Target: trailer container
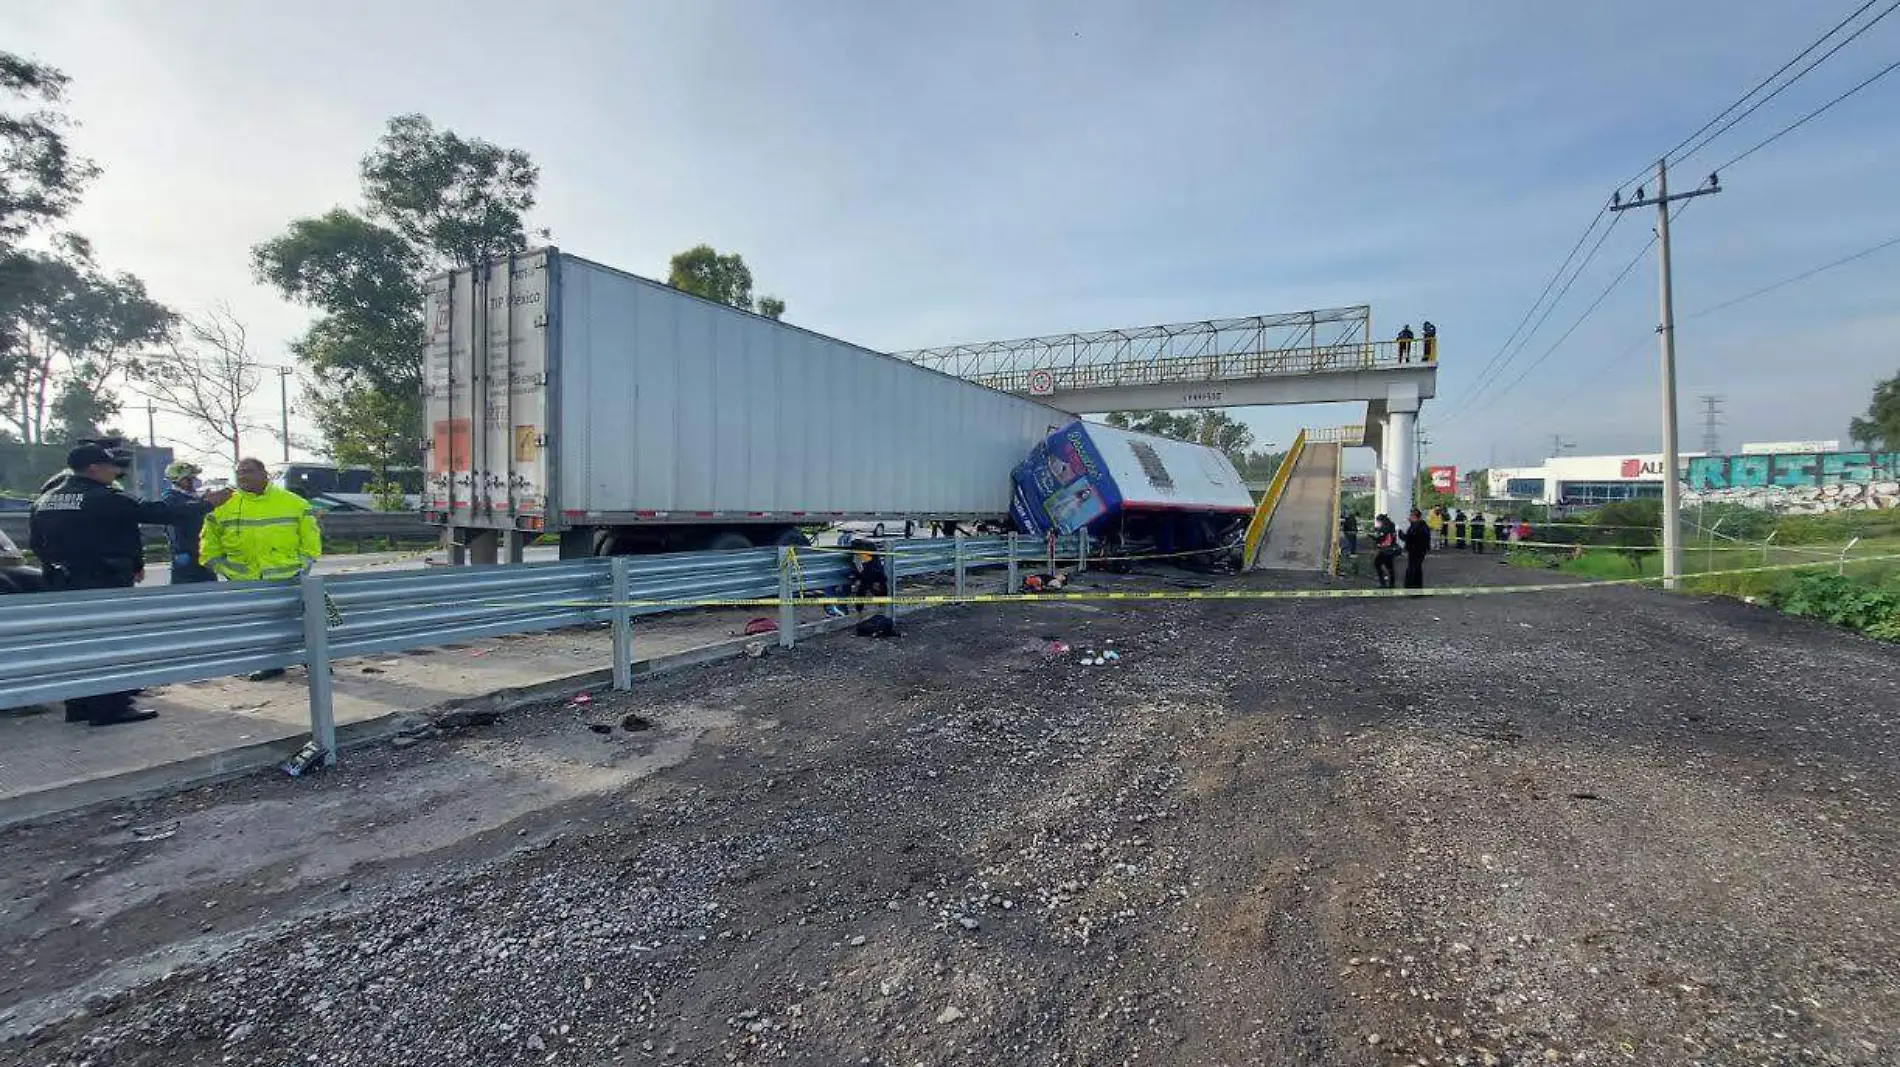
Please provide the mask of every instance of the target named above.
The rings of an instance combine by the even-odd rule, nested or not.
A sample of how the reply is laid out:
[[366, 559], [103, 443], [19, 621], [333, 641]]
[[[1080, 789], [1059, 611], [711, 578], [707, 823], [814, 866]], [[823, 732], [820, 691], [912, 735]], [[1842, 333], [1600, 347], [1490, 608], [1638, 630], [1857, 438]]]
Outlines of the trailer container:
[[563, 556], [790, 543], [799, 528], [861, 518], [976, 523], [1007, 519], [1011, 470], [1025, 452], [1070, 416], [1039, 403], [983, 387], [827, 336], [693, 296], [665, 285], [549, 248], [438, 276], [425, 285], [425, 518], [480, 549], [545, 533], [560, 533]]

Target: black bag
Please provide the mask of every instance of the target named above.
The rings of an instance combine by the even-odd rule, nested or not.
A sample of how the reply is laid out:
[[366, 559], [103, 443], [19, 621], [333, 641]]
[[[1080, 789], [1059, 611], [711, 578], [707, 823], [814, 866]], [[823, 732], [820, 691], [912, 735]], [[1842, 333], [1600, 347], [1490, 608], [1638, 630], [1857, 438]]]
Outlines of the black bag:
[[897, 630], [894, 621], [886, 614], [878, 613], [865, 618], [856, 625], [856, 635], [862, 637], [886, 638], [897, 636]]

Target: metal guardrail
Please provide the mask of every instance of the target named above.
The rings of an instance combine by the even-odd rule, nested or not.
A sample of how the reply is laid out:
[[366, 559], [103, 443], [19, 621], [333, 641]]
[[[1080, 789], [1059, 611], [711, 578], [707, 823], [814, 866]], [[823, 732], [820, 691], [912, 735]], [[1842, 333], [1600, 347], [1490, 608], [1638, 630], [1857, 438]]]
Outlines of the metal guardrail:
[[[792, 646], [794, 598], [842, 586], [849, 564], [844, 551], [765, 548], [402, 572], [306, 576], [297, 583], [244, 582], [0, 596], [0, 709], [303, 664], [309, 669], [312, 736], [334, 762], [335, 737], [330, 680], [332, 660], [511, 634], [611, 623], [616, 689], [631, 686], [634, 618], [697, 607], [692, 601], [782, 599], [780, 644]], [[1007, 565], [1013, 586], [1018, 563], [1043, 560], [1050, 548], [1042, 541], [1011, 537], [894, 541], [882, 549], [894, 597], [903, 579], [952, 572], [962, 593], [970, 570]], [[1064, 558], [1087, 559], [1086, 541], [1070, 538], [1058, 548]]]

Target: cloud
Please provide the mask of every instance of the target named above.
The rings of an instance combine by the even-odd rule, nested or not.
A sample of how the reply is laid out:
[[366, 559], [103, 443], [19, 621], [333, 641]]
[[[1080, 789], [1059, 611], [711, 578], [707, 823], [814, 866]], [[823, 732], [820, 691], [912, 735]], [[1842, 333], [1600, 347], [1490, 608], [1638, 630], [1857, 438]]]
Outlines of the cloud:
[[[143, 275], [162, 297], [189, 308], [227, 298], [276, 352], [308, 318], [250, 280], [247, 250], [295, 217], [356, 200], [356, 163], [391, 115], [418, 110], [459, 131], [530, 151], [543, 170], [536, 220], [566, 249], [645, 274], [663, 274], [669, 255], [703, 240], [746, 255], [762, 290], [787, 297], [793, 322], [885, 349], [1370, 302], [1379, 333], [1430, 316], [1443, 331], [1442, 398], [1468, 392], [1590, 216], [1614, 188], [1826, 27], [1809, 8], [1716, 2], [1502, 5], [1466, 0], [1329, 5], [1077, 3], [841, 4], [566, 2], [555, 16], [507, 3], [264, 5], [228, 0], [109, 6], [26, 0], [10, 43], [71, 72], [79, 145], [107, 168], [76, 220], [110, 265]], [[1893, 139], [1885, 124], [1895, 78], [1749, 159], [1682, 220], [1677, 256], [1679, 306], [1690, 312], [1900, 232]], [[1717, 359], [1737, 435], [1842, 423], [1892, 347], [1878, 337], [1899, 259], [1881, 256], [1683, 329], [1684, 383]], [[1641, 352], [1606, 372], [1600, 365], [1645, 339], [1655, 322], [1653, 265], [1646, 263], [1505, 401], [1434, 428], [1434, 457], [1472, 466], [1498, 453], [1534, 461], [1557, 429], [1586, 447], [1633, 448], [1646, 432]], [[1884, 25], [1690, 162], [1688, 181], [1869, 72]], [[1629, 219], [1507, 374], [1540, 356], [1647, 237], [1648, 221]], [[1299, 424], [1353, 421], [1317, 410], [1247, 412], [1249, 422], [1283, 444]], [[1801, 388], [1787, 388], [1772, 360], [1730, 352], [1781, 351], [1825, 333], [1832, 346], [1808, 350]]]

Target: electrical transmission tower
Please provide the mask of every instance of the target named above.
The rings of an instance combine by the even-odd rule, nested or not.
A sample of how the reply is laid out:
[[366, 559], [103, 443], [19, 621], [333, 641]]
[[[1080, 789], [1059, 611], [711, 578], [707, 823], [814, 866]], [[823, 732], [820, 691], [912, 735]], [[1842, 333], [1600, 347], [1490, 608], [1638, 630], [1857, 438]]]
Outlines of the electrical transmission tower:
[[1721, 453], [1719, 427], [1721, 423], [1723, 397], [1718, 395], [1705, 395], [1699, 398], [1704, 408], [1704, 432], [1702, 442], [1702, 449], [1705, 455], [1713, 456]]

